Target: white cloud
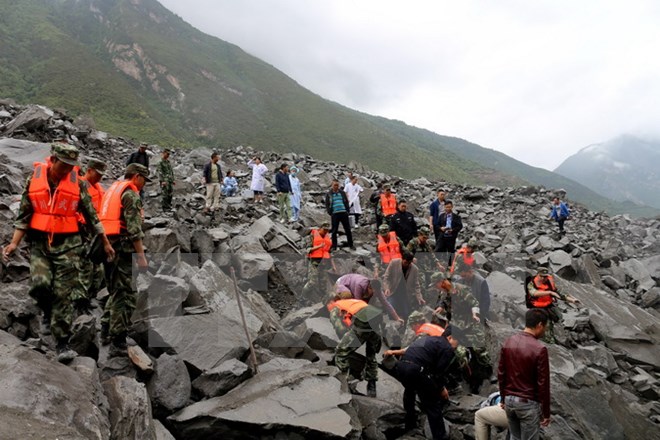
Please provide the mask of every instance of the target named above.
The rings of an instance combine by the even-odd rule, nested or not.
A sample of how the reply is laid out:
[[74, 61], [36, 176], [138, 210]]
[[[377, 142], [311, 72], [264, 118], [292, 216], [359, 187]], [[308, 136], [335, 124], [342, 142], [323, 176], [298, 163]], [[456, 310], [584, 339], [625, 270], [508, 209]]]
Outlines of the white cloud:
[[405, 2], [399, 0], [323, 1], [295, 0], [160, 0], [163, 4], [199, 29], [233, 43], [277, 67], [313, 92], [356, 109], [401, 120], [445, 135], [458, 136], [505, 153], [531, 164], [551, 169], [584, 146], [629, 132], [660, 136], [660, 61], [656, 50], [660, 36], [660, 8], [654, 0], [580, 0], [513, 0], [452, 2], [436, 0]]

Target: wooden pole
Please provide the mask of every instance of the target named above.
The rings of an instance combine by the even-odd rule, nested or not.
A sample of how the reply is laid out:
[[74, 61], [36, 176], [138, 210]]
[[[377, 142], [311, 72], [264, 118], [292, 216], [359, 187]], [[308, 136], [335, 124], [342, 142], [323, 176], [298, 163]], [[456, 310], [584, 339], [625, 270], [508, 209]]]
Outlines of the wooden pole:
[[231, 266], [230, 273], [232, 278], [237, 301], [238, 306], [243, 326], [245, 332], [251, 355], [253, 366], [253, 371], [255, 375], [258, 373], [257, 359], [255, 350], [253, 345], [251, 339], [247, 325], [244, 312], [242, 305], [240, 294], [236, 278], [235, 269]]

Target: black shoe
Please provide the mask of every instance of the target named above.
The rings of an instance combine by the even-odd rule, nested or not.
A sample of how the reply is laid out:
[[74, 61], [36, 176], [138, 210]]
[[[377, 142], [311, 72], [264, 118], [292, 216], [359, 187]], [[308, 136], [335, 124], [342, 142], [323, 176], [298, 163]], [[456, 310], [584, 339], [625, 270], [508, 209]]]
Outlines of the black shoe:
[[348, 247], [350, 248], [350, 249], [354, 251], [356, 250], [356, 247], [353, 245], [352, 245]]
[[367, 386], [367, 396], [372, 398], [376, 398], [377, 396], [376, 385], [376, 381], [374, 380], [369, 380]]
[[74, 359], [77, 355], [77, 353], [69, 347], [68, 342], [64, 341], [59, 341], [56, 348], [57, 356], [56, 358], [58, 362], [63, 363], [68, 363]]

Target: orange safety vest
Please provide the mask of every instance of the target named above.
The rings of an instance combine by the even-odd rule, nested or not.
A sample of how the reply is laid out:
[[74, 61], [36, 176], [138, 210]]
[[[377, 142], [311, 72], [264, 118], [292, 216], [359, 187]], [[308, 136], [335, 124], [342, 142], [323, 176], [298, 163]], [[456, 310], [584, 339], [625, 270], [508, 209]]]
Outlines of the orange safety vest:
[[77, 212], [80, 199], [80, 192], [78, 178], [76, 171], [72, 170], [67, 178], [61, 179], [52, 197], [47, 176], [47, 172], [49, 167], [47, 163], [35, 163], [34, 170], [28, 190], [28, 196], [33, 208], [33, 212], [30, 222], [30, 228], [37, 230], [54, 234], [78, 232]]
[[469, 252], [467, 247], [462, 247], [457, 251], [451, 266], [450, 272], [453, 273], [455, 270], [456, 264], [461, 255], [463, 260], [466, 265], [470, 266], [474, 266], [475, 259], [473, 254], [471, 250]]
[[[98, 183], [93, 185], [87, 182], [87, 188], [94, 208], [98, 215], [100, 211], [102, 201], [105, 191], [102, 186]], [[79, 212], [79, 222], [82, 224], [86, 224], [84, 217]], [[81, 177], [80, 180], [86, 181], [85, 177]]]
[[[534, 286], [537, 290], [544, 291], [556, 291], [554, 280], [551, 276], [547, 278], [548, 284], [542, 282], [541, 277], [537, 275], [533, 280]], [[546, 308], [553, 304], [553, 295], [546, 295], [538, 297], [531, 297], [531, 302], [534, 308]]]
[[385, 241], [381, 235], [378, 235], [378, 245], [377, 249], [381, 256], [382, 263], [389, 264], [391, 260], [396, 259], [401, 259], [402, 256], [399, 243], [397, 239], [396, 233], [393, 231], [388, 234], [389, 236], [389, 242], [385, 242]]
[[312, 248], [323, 244], [324, 246], [309, 253], [308, 256], [310, 258], [322, 258], [327, 259], [331, 258], [330, 251], [332, 245], [331, 235], [326, 232], [326, 234], [323, 238], [317, 229], [313, 229], [311, 232], [313, 239]]
[[383, 216], [387, 217], [396, 213], [396, 206], [397, 202], [396, 200], [396, 196], [392, 195], [388, 198], [385, 194], [381, 194], [380, 199]]
[[437, 337], [444, 335], [444, 329], [438, 325], [433, 324], [429, 323], [425, 323], [420, 326], [416, 332], [417, 336], [421, 335], [425, 335]]
[[339, 300], [331, 302], [327, 305], [328, 311], [332, 311], [333, 309], [338, 308], [343, 322], [347, 328], [351, 326], [354, 315], [364, 308], [368, 306], [368, 305], [365, 301], [356, 299], [347, 299], [345, 300]]
[[121, 203], [121, 197], [125, 190], [129, 189], [137, 193], [139, 192], [136, 186], [130, 181], [123, 180], [114, 182], [103, 197], [99, 213], [99, 217], [107, 236], [119, 235], [121, 230], [126, 228], [125, 224], [121, 219], [122, 204]]

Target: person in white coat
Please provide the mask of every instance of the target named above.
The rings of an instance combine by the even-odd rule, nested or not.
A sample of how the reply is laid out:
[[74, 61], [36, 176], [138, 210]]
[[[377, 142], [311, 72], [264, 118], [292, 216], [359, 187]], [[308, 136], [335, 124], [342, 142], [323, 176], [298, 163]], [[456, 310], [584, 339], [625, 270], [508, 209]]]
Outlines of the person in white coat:
[[292, 192], [291, 198], [292, 216], [291, 221], [299, 221], [299, 216], [300, 214], [302, 197], [301, 186], [300, 180], [298, 179], [297, 174], [299, 170], [296, 166], [292, 166], [290, 170], [289, 178]]
[[362, 210], [360, 202], [360, 193], [365, 190], [358, 184], [358, 175], [352, 175], [351, 180], [345, 187], [344, 191], [345, 191], [349, 202], [350, 210], [350, 215], [354, 217], [355, 221], [355, 228], [358, 228], [359, 219], [362, 213]]
[[251, 189], [254, 193], [254, 203], [263, 203], [263, 198], [265, 183], [265, 175], [268, 171], [268, 169], [261, 161], [260, 157], [255, 157], [246, 164], [252, 169]]

